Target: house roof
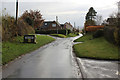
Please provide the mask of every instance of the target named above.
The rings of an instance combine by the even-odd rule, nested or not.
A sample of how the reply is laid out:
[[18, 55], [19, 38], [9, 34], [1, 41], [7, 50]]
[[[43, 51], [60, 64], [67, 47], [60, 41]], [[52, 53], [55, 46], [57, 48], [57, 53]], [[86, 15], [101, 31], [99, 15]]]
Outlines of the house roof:
[[64, 27], [64, 24], [60, 24], [61, 27]]
[[[41, 27], [41, 28], [45, 28], [49, 27], [49, 25], [54, 21], [45, 21], [45, 23], [44, 21]], [[47, 24], [47, 25], [46, 26], [46, 24]]]
[[60, 26], [60, 23], [56, 21], [55, 22]]
[[50, 24], [54, 22], [56, 22], [60, 27], [60, 23], [55, 21], [44, 21], [41, 27], [41, 28], [45, 28], [49, 27]]
[[109, 18], [108, 17], [107, 22], [112, 22], [118, 19], [116, 18]]

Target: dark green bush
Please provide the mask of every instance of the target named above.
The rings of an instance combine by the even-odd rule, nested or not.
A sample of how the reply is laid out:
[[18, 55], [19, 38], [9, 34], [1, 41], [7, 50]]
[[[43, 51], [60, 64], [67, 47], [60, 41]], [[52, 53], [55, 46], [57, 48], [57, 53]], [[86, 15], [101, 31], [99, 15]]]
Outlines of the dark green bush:
[[93, 34], [93, 38], [97, 38], [103, 36], [104, 34], [103, 30], [98, 30]]
[[115, 28], [107, 26], [104, 28], [104, 35], [105, 39], [111, 43], [116, 44], [115, 38], [114, 35]]

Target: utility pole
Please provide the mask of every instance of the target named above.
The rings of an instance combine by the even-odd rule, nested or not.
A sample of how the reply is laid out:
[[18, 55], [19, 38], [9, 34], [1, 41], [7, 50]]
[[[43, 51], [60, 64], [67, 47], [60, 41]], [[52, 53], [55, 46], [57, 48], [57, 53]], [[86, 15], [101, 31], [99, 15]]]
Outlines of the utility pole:
[[75, 23], [74, 21], [74, 30], [75, 28], [74, 33], [76, 32], [76, 28]]
[[80, 32], [79, 25], [78, 27], [78, 31]]
[[18, 0], [16, 0], [16, 24], [17, 26], [17, 22], [18, 14]]
[[[56, 16], [56, 21], [58, 24], [58, 16]], [[57, 27], [57, 35], [58, 33], [58, 25]]]
[[67, 27], [65, 23], [65, 25], [66, 34], [67, 36], [67, 28], [66, 27]]
[[75, 21], [74, 23], [74, 28], [76, 28]]

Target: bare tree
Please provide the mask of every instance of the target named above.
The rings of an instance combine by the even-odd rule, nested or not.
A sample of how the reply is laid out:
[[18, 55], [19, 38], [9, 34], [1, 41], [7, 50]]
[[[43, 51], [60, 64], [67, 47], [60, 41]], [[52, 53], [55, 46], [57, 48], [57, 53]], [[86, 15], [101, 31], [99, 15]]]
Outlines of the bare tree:
[[26, 10], [22, 15], [21, 18], [24, 19], [27, 23], [35, 28], [37, 28], [42, 25], [42, 24], [44, 20], [42, 17], [42, 15], [39, 10], [29, 10], [31, 11]]
[[96, 23], [97, 25], [101, 25], [103, 20], [103, 17], [100, 15], [96, 15]]

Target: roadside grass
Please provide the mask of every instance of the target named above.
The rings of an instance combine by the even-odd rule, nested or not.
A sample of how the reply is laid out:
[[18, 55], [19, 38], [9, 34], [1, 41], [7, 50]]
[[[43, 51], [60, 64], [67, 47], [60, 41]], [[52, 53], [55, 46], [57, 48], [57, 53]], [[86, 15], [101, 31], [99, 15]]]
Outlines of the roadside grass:
[[67, 37], [73, 37], [77, 36], [77, 34], [71, 33], [66, 36]]
[[92, 34], [87, 34], [83, 36], [73, 41], [76, 42], [84, 42], [92, 39]]
[[8, 42], [3, 42], [2, 45], [2, 63], [3, 65], [11, 61], [20, 56], [24, 54], [32, 51], [42, 46], [55, 40], [56, 39], [54, 39], [51, 37], [50, 36], [36, 35], [37, 40], [36, 38], [37, 43], [36, 44], [30, 43], [22, 43], [23, 41], [23, 36], [19, 36], [15, 38], [13, 42], [9, 42], [7, 41]]
[[59, 34], [51, 34], [49, 35], [54, 36], [62, 38], [74, 37], [78, 35], [77, 34], [71, 33], [67, 35]]
[[52, 36], [63, 38], [66, 38], [66, 36], [62, 34], [49, 34]]
[[118, 60], [118, 47], [108, 42], [104, 39], [104, 37], [97, 38], [90, 40], [89, 40], [91, 37], [91, 35], [85, 35], [87, 36], [83, 36], [83, 37], [78, 39], [77, 41], [80, 41], [78, 42], [83, 41], [85, 41], [83, 43], [75, 44], [73, 47], [74, 51], [76, 54], [76, 56], [86, 58], [100, 59], [109, 60]]

